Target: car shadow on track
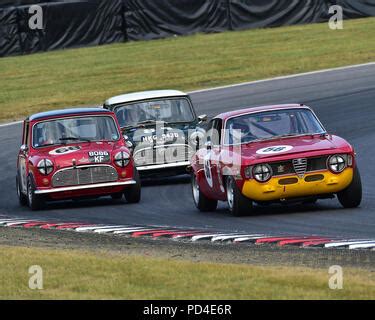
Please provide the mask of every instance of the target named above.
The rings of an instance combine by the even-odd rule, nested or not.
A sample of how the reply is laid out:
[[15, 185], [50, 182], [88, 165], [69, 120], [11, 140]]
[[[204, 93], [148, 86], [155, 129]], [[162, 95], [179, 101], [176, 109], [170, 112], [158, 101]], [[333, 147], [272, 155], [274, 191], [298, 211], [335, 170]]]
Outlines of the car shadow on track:
[[216, 211], [207, 213], [211, 214], [223, 216], [228, 216], [228, 218], [237, 218], [241, 219], [246, 218], [266, 216], [286, 215], [290, 215], [305, 214], [305, 213], [312, 214], [320, 214], [324, 211], [324, 214], [333, 214], [342, 211], [343, 213], [347, 211], [333, 201], [332, 203], [322, 201], [315, 204], [290, 204], [286, 205], [278, 204], [271, 204], [266, 206], [258, 205], [254, 205], [252, 212], [246, 215], [239, 217], [235, 217], [231, 215], [225, 203], [221, 203]]

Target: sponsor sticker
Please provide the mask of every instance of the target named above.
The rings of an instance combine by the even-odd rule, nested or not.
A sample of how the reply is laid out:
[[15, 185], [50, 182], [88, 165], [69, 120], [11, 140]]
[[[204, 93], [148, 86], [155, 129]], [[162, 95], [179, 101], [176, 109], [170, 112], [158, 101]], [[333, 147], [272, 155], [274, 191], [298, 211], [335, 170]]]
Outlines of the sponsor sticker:
[[91, 151], [88, 153], [89, 157], [89, 162], [94, 163], [105, 163], [110, 162], [110, 156], [109, 152], [105, 151]]
[[256, 153], [261, 155], [274, 154], [290, 151], [293, 147], [289, 145], [279, 145], [275, 146], [272, 146], [260, 149], [256, 151]]

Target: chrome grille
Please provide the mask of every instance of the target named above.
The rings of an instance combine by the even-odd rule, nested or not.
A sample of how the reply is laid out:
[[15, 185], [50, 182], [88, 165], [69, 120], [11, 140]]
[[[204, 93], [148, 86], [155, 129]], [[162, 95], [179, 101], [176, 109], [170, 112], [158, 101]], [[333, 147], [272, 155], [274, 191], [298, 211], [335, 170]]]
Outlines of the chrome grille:
[[134, 159], [136, 166], [154, 165], [190, 161], [190, 160], [194, 153], [192, 148], [188, 145], [175, 145], [166, 145], [146, 148], [138, 150], [134, 153]]
[[55, 187], [75, 186], [82, 185], [94, 184], [98, 183], [113, 182], [118, 180], [118, 175], [116, 169], [111, 166], [102, 166], [104, 165], [97, 166], [93, 165], [91, 166], [87, 166], [74, 168], [64, 169], [56, 172], [52, 179], [52, 186]]
[[293, 159], [292, 164], [293, 162], [293, 167], [295, 171], [296, 174], [301, 178], [305, 175], [307, 168], [307, 160], [306, 158], [303, 158], [299, 159]]

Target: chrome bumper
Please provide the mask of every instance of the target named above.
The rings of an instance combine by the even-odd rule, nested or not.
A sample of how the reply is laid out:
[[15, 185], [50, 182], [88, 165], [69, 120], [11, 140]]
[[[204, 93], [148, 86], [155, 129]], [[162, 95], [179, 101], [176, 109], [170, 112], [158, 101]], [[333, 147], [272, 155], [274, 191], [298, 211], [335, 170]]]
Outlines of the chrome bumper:
[[172, 168], [185, 166], [189, 166], [190, 165], [190, 161], [186, 161], [184, 162], [168, 163], [164, 164], [152, 165], [142, 166], [138, 166], [137, 169], [138, 171], [155, 170], [157, 169]]
[[41, 190], [37, 190], [36, 189], [35, 194], [41, 195], [39, 194], [48, 194], [62, 192], [73, 191], [89, 189], [101, 188], [110, 187], [114, 187], [121, 186], [137, 184], [135, 180], [130, 180], [128, 181], [120, 182], [102, 183], [98, 184], [84, 185], [68, 187], [55, 188], [51, 189]]

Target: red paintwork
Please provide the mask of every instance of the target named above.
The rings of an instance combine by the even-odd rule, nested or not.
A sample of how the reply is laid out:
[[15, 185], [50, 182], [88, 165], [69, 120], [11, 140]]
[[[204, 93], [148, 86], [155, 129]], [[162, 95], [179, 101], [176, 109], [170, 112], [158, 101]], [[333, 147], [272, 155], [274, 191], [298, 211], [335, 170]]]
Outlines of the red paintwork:
[[[223, 201], [227, 200], [226, 193], [221, 184], [225, 175], [223, 172], [224, 167], [230, 167], [235, 154], [241, 161], [241, 166], [240, 173], [243, 179], [236, 179], [237, 186], [241, 191], [245, 180], [244, 172], [245, 168], [251, 165], [287, 160], [298, 158], [306, 158], [323, 155], [342, 154], [351, 154], [353, 158], [353, 168], [355, 165], [355, 153], [353, 148], [347, 141], [340, 137], [329, 134], [323, 137], [319, 135], [282, 138], [255, 142], [241, 145], [241, 154], [232, 146], [227, 146], [223, 144], [223, 136], [219, 146], [213, 146], [211, 151], [204, 148], [199, 149], [192, 158], [192, 169], [196, 176], [201, 191], [209, 198]], [[310, 107], [292, 104], [293, 105], [279, 105], [258, 107], [223, 113], [213, 119], [222, 119], [222, 129], [224, 129], [228, 118], [239, 116], [244, 114], [283, 109], [303, 108], [311, 110]], [[277, 145], [289, 145], [293, 147], [292, 150], [278, 154], [257, 154], [256, 150]], [[204, 158], [210, 152], [210, 161], [212, 172], [213, 186], [211, 187], [207, 182], [204, 171]], [[219, 164], [219, 170], [216, 169]]]
[[[38, 190], [45, 190], [52, 189], [51, 182], [52, 177], [56, 171], [73, 166], [73, 159], [75, 159], [77, 167], [84, 165], [93, 165], [89, 161], [88, 151], [108, 151], [111, 157], [110, 162], [102, 164], [112, 165], [117, 171], [119, 176], [119, 181], [133, 180], [133, 171], [134, 165], [132, 157], [130, 162], [125, 168], [121, 168], [115, 165], [114, 161], [114, 157], [118, 152], [123, 151], [131, 154], [126, 146], [124, 139], [120, 138], [119, 140], [114, 142], [110, 141], [96, 142], [80, 142], [65, 144], [64, 147], [75, 146], [79, 146], [81, 149], [75, 152], [57, 155], [50, 154], [51, 151], [63, 146], [56, 145], [47, 147], [37, 148], [33, 148], [32, 143], [32, 129], [35, 124], [39, 122], [56, 118], [70, 118], [76, 116], [82, 116], [99, 115], [89, 111], [85, 113], [80, 112], [79, 114], [72, 113], [65, 115], [50, 116], [33, 120], [25, 119], [23, 127], [23, 143], [28, 145], [28, 152], [25, 154], [20, 150], [17, 163], [17, 170], [20, 171], [20, 161], [24, 161], [25, 165], [25, 179], [32, 178]], [[76, 198], [90, 196], [99, 196], [122, 192], [128, 186], [111, 187], [92, 189], [84, 189], [73, 191], [51, 193], [47, 195], [48, 199], [53, 200], [58, 200]], [[54, 169], [52, 173], [47, 176], [41, 174], [36, 167], [39, 161], [46, 158], [52, 160], [54, 164]], [[99, 113], [103, 116], [111, 116], [114, 120], [118, 128], [119, 133], [121, 134], [120, 128], [116, 117], [111, 111]], [[43, 179], [49, 179], [49, 185], [43, 184]], [[126, 173], [125, 178], [120, 175], [124, 172]], [[25, 133], [28, 133], [28, 139], [25, 139]]]

